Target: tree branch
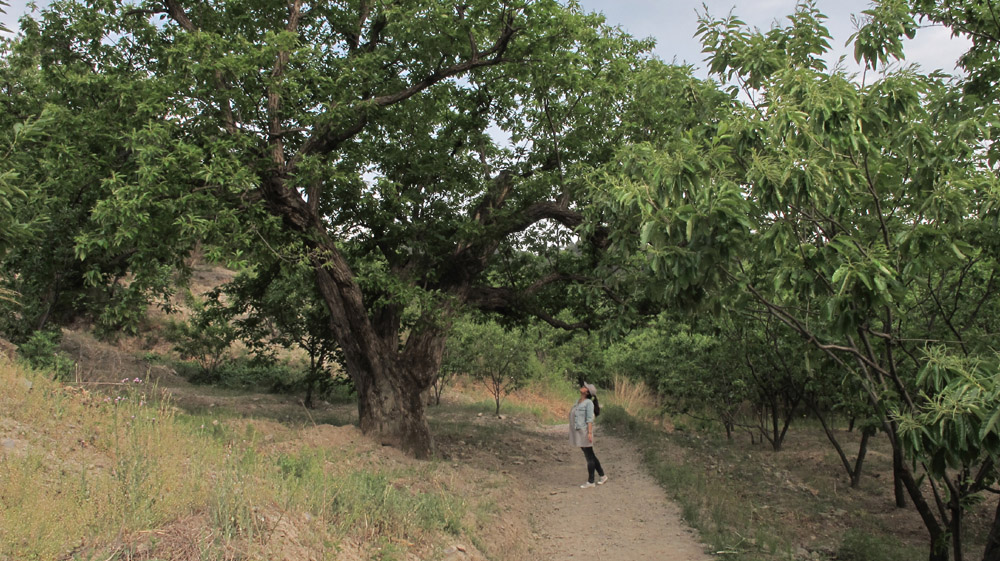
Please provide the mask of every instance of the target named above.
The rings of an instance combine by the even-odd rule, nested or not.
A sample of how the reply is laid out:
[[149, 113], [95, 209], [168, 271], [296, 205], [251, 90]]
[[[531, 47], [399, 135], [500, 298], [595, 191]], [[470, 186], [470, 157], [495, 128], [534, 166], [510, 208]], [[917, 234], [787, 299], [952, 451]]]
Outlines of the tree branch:
[[537, 280], [524, 290], [519, 291], [506, 287], [470, 287], [465, 298], [466, 303], [480, 310], [508, 314], [517, 311], [536, 317], [554, 327], [567, 330], [582, 329], [590, 329], [590, 322], [584, 321], [570, 323], [559, 320], [548, 314], [536, 306], [527, 305], [526, 297], [534, 296], [543, 288], [558, 282], [570, 281], [583, 282], [593, 280], [587, 277], [553, 272]]
[[[274, 87], [283, 77], [285, 69], [291, 56], [288, 50], [280, 50], [278, 54], [271, 73], [272, 82], [267, 88], [269, 127], [268, 145], [270, 146], [271, 158], [280, 173], [284, 173], [285, 165], [284, 145], [281, 113], [281, 97]], [[302, 0], [295, 0], [290, 6], [290, 11], [286, 31], [293, 33], [297, 32], [301, 11]]]
[[504, 236], [523, 231], [532, 225], [544, 219], [551, 219], [568, 228], [572, 229], [583, 223], [583, 215], [557, 202], [541, 201], [530, 205], [514, 217], [503, 229]]
[[477, 68], [497, 65], [508, 61], [504, 56], [512, 38], [519, 29], [513, 26], [512, 18], [507, 14], [503, 32], [491, 48], [475, 55], [468, 60], [437, 70], [424, 78], [399, 91], [365, 100], [356, 106], [357, 115], [355, 122], [339, 129], [329, 124], [317, 126], [288, 164], [288, 171], [294, 170], [305, 156], [320, 153], [327, 153], [337, 148], [340, 144], [358, 134], [364, 127], [367, 122], [369, 108], [387, 107], [405, 100], [450, 77], [462, 74]]
[[[178, 24], [181, 28], [190, 33], [197, 33], [199, 30], [188, 17], [180, 5], [177, 0], [164, 0], [164, 6], [169, 17]], [[224, 96], [218, 102], [221, 110], [225, 130], [231, 134], [238, 132], [232, 108], [231, 101], [228, 97]], [[216, 69], [214, 73], [215, 88], [220, 92], [224, 93], [228, 89], [225, 83], [221, 70]]]
[[168, 16], [184, 29], [189, 32], [194, 33], [198, 31], [191, 20], [190, 20], [177, 0], [164, 0], [164, 4], [167, 10]]

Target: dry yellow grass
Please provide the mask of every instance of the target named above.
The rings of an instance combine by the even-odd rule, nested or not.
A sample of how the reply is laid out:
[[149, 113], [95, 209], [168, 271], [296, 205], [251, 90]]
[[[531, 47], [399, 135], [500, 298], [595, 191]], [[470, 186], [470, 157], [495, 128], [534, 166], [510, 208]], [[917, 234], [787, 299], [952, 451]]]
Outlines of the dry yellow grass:
[[[442, 534], [461, 534], [467, 506], [439, 481], [434, 465], [420, 464], [399, 455], [389, 459], [377, 444], [361, 437], [354, 427], [331, 427], [314, 439], [296, 432], [294, 441], [273, 443], [250, 422], [232, 422], [180, 414], [165, 400], [150, 400], [155, 389], [133, 379], [110, 386], [107, 394], [60, 385], [0, 358], [0, 524], [0, 560], [111, 559], [239, 559], [248, 560], [364, 558], [376, 548], [430, 553]], [[372, 458], [371, 462], [357, 463], [357, 458]]]
[[634, 380], [620, 373], [615, 373], [612, 378], [612, 388], [609, 403], [622, 407], [629, 415], [649, 421], [657, 419], [660, 415], [660, 404], [654, 392], [641, 380]]

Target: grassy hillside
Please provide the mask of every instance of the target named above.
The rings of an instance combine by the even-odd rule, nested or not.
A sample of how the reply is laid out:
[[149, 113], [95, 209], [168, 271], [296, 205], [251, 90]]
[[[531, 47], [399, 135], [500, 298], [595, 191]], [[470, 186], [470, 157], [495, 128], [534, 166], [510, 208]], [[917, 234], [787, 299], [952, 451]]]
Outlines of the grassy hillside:
[[[0, 498], [0, 560], [113, 559], [365, 559], [444, 558], [449, 543], [475, 543], [481, 510], [497, 508], [491, 492], [469, 493], [457, 488], [487, 475], [456, 475], [461, 466], [437, 462], [417, 463], [361, 437], [354, 426], [317, 425], [293, 428], [270, 421], [183, 413], [146, 381], [134, 377], [99, 386], [100, 392], [55, 384], [44, 375], [0, 359]], [[473, 559], [480, 556], [473, 546], [463, 546]], [[490, 486], [500, 494], [500, 481]]]

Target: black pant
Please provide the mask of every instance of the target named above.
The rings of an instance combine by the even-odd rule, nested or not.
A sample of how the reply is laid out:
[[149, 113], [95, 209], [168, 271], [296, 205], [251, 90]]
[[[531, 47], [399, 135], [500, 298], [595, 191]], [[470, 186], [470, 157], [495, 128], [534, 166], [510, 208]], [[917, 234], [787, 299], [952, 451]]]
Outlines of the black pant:
[[588, 473], [589, 477], [588, 482], [594, 483], [595, 479], [595, 469], [597, 474], [603, 477], [604, 473], [600, 463], [593, 450], [593, 447], [582, 447], [583, 452], [587, 460]]

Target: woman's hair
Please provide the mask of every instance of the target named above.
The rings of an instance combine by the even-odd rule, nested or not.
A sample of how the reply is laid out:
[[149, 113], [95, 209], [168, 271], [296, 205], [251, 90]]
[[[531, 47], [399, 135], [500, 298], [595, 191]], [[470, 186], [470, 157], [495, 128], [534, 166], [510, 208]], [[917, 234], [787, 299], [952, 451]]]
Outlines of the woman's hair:
[[588, 396], [592, 401], [594, 405], [594, 414], [596, 418], [600, 413], [600, 407], [598, 399], [596, 395], [591, 395], [588, 390]]

